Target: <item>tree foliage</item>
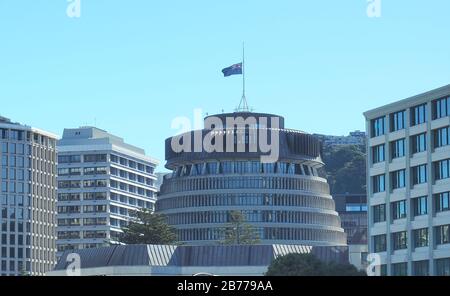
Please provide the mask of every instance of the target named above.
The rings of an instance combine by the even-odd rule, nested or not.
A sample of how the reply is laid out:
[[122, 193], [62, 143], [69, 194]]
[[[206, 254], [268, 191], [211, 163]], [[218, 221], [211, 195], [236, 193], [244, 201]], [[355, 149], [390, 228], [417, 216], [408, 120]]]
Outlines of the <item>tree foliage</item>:
[[176, 235], [174, 229], [166, 223], [166, 219], [163, 215], [150, 212], [149, 210], [145, 209], [146, 210], [135, 211], [133, 214], [133, 221], [125, 228], [120, 240], [122, 243], [129, 244], [175, 244], [177, 241]]
[[365, 276], [366, 274], [362, 271], [358, 271], [354, 266], [349, 264], [325, 263], [312, 254], [299, 254], [294, 253], [279, 257], [272, 262], [268, 269], [266, 276]]
[[222, 242], [222, 244], [229, 245], [250, 245], [259, 243], [260, 241], [258, 234], [253, 226], [247, 223], [243, 214], [239, 211], [230, 211], [229, 214], [230, 219], [230, 223], [224, 228], [225, 234], [225, 238]]
[[357, 194], [366, 192], [366, 164], [364, 147], [356, 145], [345, 145], [347, 146], [333, 147], [324, 147], [323, 158], [325, 164], [325, 168], [328, 181], [330, 185], [332, 195], [333, 194], [339, 194], [352, 193]]

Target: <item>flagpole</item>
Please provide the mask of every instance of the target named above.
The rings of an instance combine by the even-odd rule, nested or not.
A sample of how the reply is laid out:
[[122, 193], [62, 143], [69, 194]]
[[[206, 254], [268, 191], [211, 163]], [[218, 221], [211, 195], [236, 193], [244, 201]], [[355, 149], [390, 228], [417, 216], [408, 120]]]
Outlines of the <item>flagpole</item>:
[[[243, 72], [243, 99], [245, 98], [245, 44], [243, 41], [243, 56], [242, 60], [243, 66], [243, 70], [242, 68]], [[244, 107], [245, 109], [245, 104]]]

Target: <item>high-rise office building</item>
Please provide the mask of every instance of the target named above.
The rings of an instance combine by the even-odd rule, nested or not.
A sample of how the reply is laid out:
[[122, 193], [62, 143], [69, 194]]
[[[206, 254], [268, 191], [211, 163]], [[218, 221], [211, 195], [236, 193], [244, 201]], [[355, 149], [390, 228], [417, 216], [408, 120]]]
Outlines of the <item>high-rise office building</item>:
[[154, 173], [157, 161], [145, 155], [145, 151], [141, 149], [125, 143], [123, 139], [93, 127], [83, 127], [75, 129], [65, 129], [61, 140], [57, 142], [58, 152], [58, 224], [57, 233], [58, 237], [57, 246], [59, 254], [64, 250], [73, 249], [94, 248], [118, 242], [123, 227], [127, 225], [134, 211], [143, 208], [153, 210], [156, 197], [156, 189], [155, 185], [156, 177]]
[[54, 267], [56, 261], [56, 136], [50, 133], [38, 129], [12, 122], [4, 117], [0, 117], [0, 126], [1, 186], [0, 199], [1, 214], [0, 219], [1, 227], [0, 231], [1, 235], [0, 270], [0, 275], [17, 275], [21, 274], [36, 275], [43, 275]]
[[[173, 172], [164, 177], [157, 203], [157, 211], [167, 216], [168, 222], [176, 229], [179, 240], [185, 244], [194, 245], [216, 244], [225, 239], [225, 234], [232, 221], [231, 211], [240, 211], [249, 225], [253, 226], [262, 244], [300, 244], [314, 246], [346, 246], [346, 238], [325, 178], [319, 176], [318, 169], [323, 166], [320, 153], [321, 147], [319, 140], [311, 134], [284, 128], [284, 118], [276, 115], [245, 112], [236, 112], [205, 117], [205, 129], [198, 131], [194, 131], [181, 135], [183, 144], [188, 149], [181, 151], [174, 149], [174, 143], [179, 141], [178, 137], [173, 137], [166, 140], [166, 168]], [[278, 159], [264, 162], [261, 157], [269, 149], [264, 149], [262, 140], [265, 133], [270, 135], [269, 142], [279, 150]], [[198, 143], [210, 143], [216, 146], [214, 151], [206, 146], [199, 150]], [[233, 124], [240, 121], [246, 121], [243, 125]]]
[[367, 132], [369, 136], [367, 148], [367, 180], [369, 215], [369, 252], [381, 255], [382, 274], [389, 275], [450, 275], [450, 207], [449, 203], [450, 187], [450, 85], [365, 112]]

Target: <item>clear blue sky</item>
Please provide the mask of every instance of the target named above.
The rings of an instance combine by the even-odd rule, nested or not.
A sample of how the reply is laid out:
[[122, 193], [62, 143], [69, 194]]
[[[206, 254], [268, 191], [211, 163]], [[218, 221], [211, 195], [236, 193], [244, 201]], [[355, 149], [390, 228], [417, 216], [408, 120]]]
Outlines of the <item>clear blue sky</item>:
[[247, 86], [249, 103], [258, 111], [275, 113], [285, 116], [287, 126], [309, 132], [342, 135], [356, 129], [364, 129], [363, 111], [450, 83], [450, 0], [415, 1], [409, 0], [382, 0], [382, 16], [376, 20], [366, 16], [367, 0], [326, 1], [202, 0], [82, 0], [81, 19], [71, 19], [66, 16], [67, 0], [0, 0], [0, 115], [62, 135], [62, 128], [93, 124], [125, 138], [127, 142], [145, 148], [148, 154], [163, 160], [164, 139], [174, 134], [170, 123], [175, 116], [191, 116], [195, 107], [210, 113], [233, 110], [239, 102], [241, 91], [241, 80], [239, 76], [223, 78], [221, 69], [241, 60], [241, 42], [245, 39], [247, 56]]

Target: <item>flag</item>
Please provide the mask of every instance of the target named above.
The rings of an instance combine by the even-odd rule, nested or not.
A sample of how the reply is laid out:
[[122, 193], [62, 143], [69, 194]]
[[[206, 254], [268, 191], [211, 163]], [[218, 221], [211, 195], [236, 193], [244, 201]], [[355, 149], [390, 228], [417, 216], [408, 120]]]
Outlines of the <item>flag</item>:
[[227, 77], [233, 75], [238, 75], [243, 74], [242, 63], [238, 63], [231, 66], [222, 70], [222, 72], [224, 75], [224, 77]]

